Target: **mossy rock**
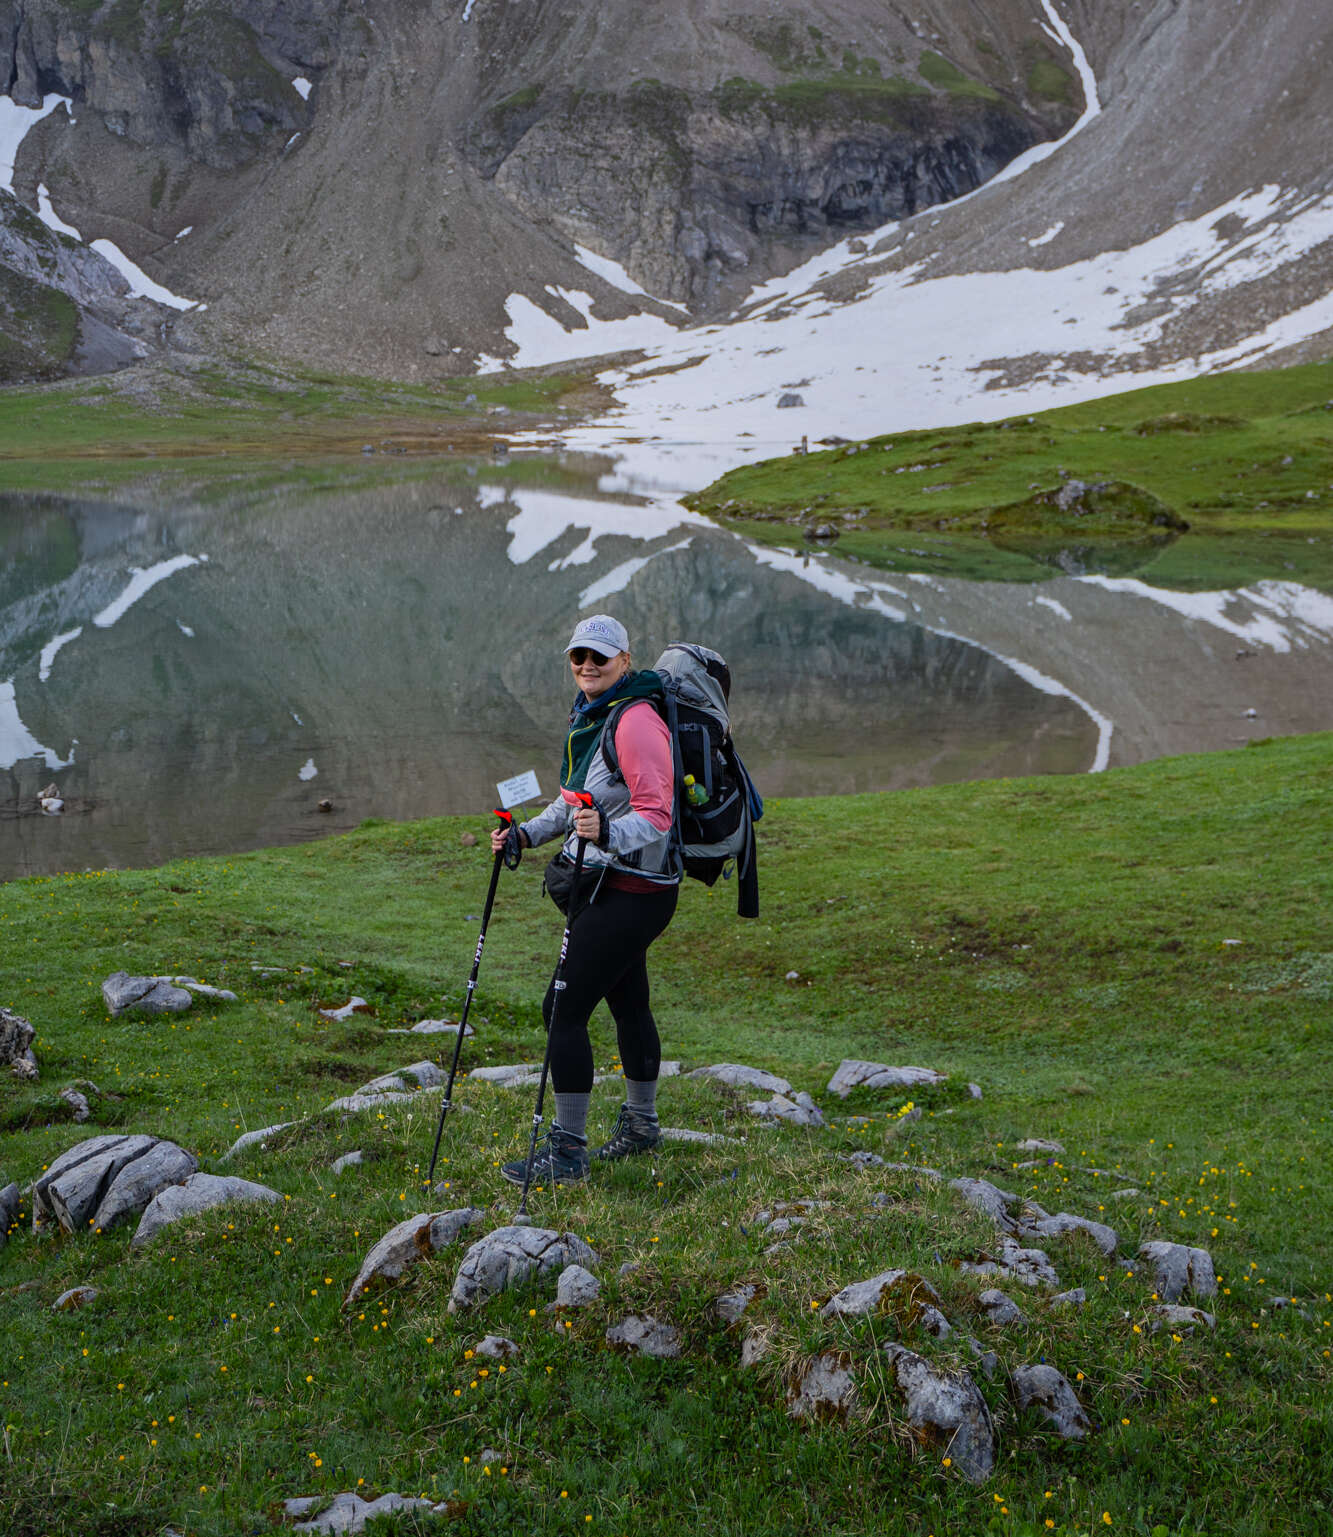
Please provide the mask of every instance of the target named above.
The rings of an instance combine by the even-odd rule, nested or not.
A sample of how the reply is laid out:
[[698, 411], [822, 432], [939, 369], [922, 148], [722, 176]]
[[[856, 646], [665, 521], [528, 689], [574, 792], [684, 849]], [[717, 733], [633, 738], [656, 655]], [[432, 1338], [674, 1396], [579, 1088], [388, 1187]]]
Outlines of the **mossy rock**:
[[987, 513], [985, 525], [991, 544], [1072, 575], [1099, 574], [1124, 575], [1141, 568], [1189, 528], [1189, 523], [1153, 494], [1126, 481], [1093, 482], [1070, 479], [1057, 487]]
[[1137, 436], [1144, 437], [1167, 433], [1198, 434], [1210, 431], [1232, 430], [1245, 427], [1249, 424], [1242, 418], [1218, 415], [1210, 415], [1187, 411], [1173, 411], [1138, 423], [1132, 430]]

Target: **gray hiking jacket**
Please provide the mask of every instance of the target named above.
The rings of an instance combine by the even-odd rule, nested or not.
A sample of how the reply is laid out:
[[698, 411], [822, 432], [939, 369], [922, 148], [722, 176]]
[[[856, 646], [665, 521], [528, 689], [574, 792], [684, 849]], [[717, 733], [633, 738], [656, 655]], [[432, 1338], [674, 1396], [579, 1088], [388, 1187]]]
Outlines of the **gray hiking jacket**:
[[[584, 789], [591, 794], [606, 820], [607, 846], [604, 850], [589, 842], [584, 855], [585, 867], [607, 866], [612, 870], [641, 877], [663, 885], [677, 885], [682, 875], [670, 852], [670, 831], [661, 831], [632, 807], [629, 788], [623, 778], [609, 770], [600, 741], [585, 776]], [[563, 852], [571, 862], [576, 856], [578, 839], [572, 828], [576, 808], [559, 796], [547, 808], [520, 825], [534, 848], [561, 836], [564, 840]], [[639, 700], [626, 705], [623, 710], [654, 709], [650, 700]]]

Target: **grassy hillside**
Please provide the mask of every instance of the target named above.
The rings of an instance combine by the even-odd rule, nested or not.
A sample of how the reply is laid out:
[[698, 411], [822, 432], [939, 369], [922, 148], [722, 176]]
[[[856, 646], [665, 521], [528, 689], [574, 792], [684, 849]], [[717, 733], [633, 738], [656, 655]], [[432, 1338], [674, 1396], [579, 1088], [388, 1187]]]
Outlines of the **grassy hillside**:
[[[173, 1136], [211, 1167], [241, 1130], [303, 1116], [298, 1125], [226, 1167], [281, 1191], [282, 1209], [231, 1207], [181, 1223], [138, 1252], [123, 1231], [65, 1239], [16, 1233], [2, 1251], [6, 1531], [17, 1534], [267, 1531], [288, 1496], [396, 1490], [451, 1501], [452, 1531], [661, 1533], [687, 1523], [713, 1533], [1307, 1533], [1330, 1530], [1333, 1417], [1330, 1110], [1330, 736], [1322, 735], [1080, 778], [987, 782], [881, 796], [776, 803], [761, 826], [764, 917], [742, 924], [730, 889], [691, 888], [655, 956], [655, 1002], [668, 1057], [769, 1067], [816, 1095], [832, 1127], [760, 1129], [735, 1094], [697, 1081], [664, 1084], [664, 1119], [740, 1139], [616, 1165], [582, 1187], [533, 1195], [537, 1219], [584, 1236], [602, 1255], [603, 1299], [581, 1314], [547, 1315], [552, 1286], [496, 1298], [476, 1317], [445, 1311], [458, 1250], [418, 1266], [404, 1283], [344, 1312], [339, 1304], [368, 1248], [405, 1213], [476, 1203], [500, 1226], [515, 1205], [494, 1164], [524, 1146], [531, 1096], [466, 1082], [444, 1140], [441, 1195], [420, 1192], [439, 1095], [345, 1120], [319, 1108], [377, 1073], [428, 1055], [433, 1040], [385, 1033], [460, 1004], [490, 862], [459, 820], [382, 824], [301, 848], [0, 886], [0, 999], [36, 1023], [42, 1082], [3, 1088], [3, 1179], [26, 1180], [78, 1138], [115, 1126]], [[1221, 1277], [1215, 1333], [1150, 1332], [1151, 1285], [1078, 1240], [1047, 1241], [1063, 1285], [1087, 1288], [1087, 1306], [1060, 1311], [1010, 1285], [1032, 1321], [1024, 1330], [991, 1329], [975, 1303], [984, 1282], [955, 1268], [994, 1239], [946, 1186], [837, 1159], [857, 1148], [997, 1183], [1118, 1228], [1123, 1256], [1154, 1235], [1208, 1247]], [[501, 885], [464, 1065], [534, 1059], [540, 1052], [538, 1001], [558, 943], [558, 915], [539, 897], [540, 861], [531, 857]], [[893, 1337], [938, 1360], [967, 1363], [964, 1332], [999, 1352], [1003, 1370], [979, 1383], [996, 1419], [1001, 1451], [990, 1483], [973, 1488], [905, 1426], [876, 1348]], [[839, 1287], [894, 1265], [917, 1269], [938, 1288], [961, 1334], [936, 1344], [901, 1313], [837, 1322], [816, 1310]], [[115, 969], [190, 972], [241, 997], [169, 1020], [107, 1019], [98, 986]], [[1010, 1406], [1003, 1368], [1044, 1358], [1067, 1374], [1097, 1427], [1086, 1443], [1060, 1443]], [[909, 1120], [902, 1093], [834, 1101], [823, 1087], [843, 1056], [938, 1067], [952, 1076]], [[787, 1373], [830, 1348], [851, 1362], [859, 1393], [851, 1421], [807, 1424], [785, 1414]], [[672, 1321], [685, 1338], [679, 1362], [624, 1359], [604, 1347], [603, 1331], [631, 1310]], [[764, 1285], [745, 1322], [769, 1330], [770, 1354], [748, 1371], [711, 1301], [740, 1280]], [[830, 1203], [777, 1255], [753, 1218], [776, 1201], [809, 1196]], [[76, 1078], [97, 1084], [92, 1122], [70, 1126], [55, 1091]], [[507, 1333], [523, 1350], [503, 1371], [468, 1354], [485, 1332]], [[1015, 1142], [1058, 1137], [1069, 1151], [1028, 1170]], [[376, 1011], [336, 1025], [314, 1011], [354, 992]], [[87, 1281], [102, 1294], [76, 1314], [50, 1310], [60, 1291]], [[620, 1097], [613, 1077], [595, 1092], [593, 1127], [608, 1126]], [[612, 1032], [598, 1017], [596, 1061], [614, 1076]], [[356, 1147], [367, 1161], [335, 1177], [332, 1158]]]
[[244, 454], [256, 457], [336, 452], [357, 453], [368, 443], [377, 451], [438, 453], [450, 448], [485, 448], [492, 434], [530, 428], [547, 419], [585, 410], [604, 399], [601, 389], [586, 374], [540, 370], [416, 386], [232, 358], [187, 371], [145, 368], [110, 377], [48, 386], [0, 390], [0, 461], [14, 461], [4, 472], [5, 483], [28, 482], [24, 465], [69, 460]]
[[[1094, 546], [1093, 569], [1132, 570], [1155, 583], [1193, 589], [1238, 585], [1264, 576], [1300, 580], [1330, 589], [1333, 575], [1333, 361], [1279, 370], [1214, 375], [992, 423], [898, 434], [734, 469], [686, 503], [767, 543], [790, 544], [807, 529], [826, 523], [839, 531], [838, 552], [884, 567], [1028, 581], [1051, 574], [1061, 548]], [[1035, 493], [1055, 491], [1069, 478], [1135, 488], [1190, 528], [1181, 538], [1139, 514], [1136, 527], [1116, 518], [1117, 505], [1058, 519]]]

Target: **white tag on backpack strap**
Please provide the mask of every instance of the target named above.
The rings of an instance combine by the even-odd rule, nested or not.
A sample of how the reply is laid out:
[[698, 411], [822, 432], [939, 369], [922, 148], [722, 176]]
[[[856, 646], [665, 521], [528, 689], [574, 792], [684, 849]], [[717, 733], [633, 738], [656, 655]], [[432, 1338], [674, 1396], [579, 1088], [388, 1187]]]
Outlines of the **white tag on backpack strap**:
[[498, 783], [496, 787], [502, 809], [507, 810], [540, 797], [541, 793], [535, 771], [529, 771]]

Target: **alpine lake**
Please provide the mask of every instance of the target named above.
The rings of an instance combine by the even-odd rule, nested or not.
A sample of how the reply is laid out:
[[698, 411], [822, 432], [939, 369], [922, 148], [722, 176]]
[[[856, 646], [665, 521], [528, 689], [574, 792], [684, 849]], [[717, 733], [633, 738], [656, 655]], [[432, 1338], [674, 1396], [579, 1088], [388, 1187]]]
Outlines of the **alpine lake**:
[[342, 454], [311, 461], [223, 458], [90, 465], [86, 478], [47, 489], [0, 489], [0, 878], [157, 864], [175, 857], [302, 841], [378, 819], [475, 812], [482, 837], [500, 780], [533, 768], [545, 795], [557, 790], [559, 749], [572, 690], [563, 648], [578, 615], [610, 610], [628, 625], [639, 667], [673, 640], [696, 640], [725, 654], [733, 670], [734, 736], [762, 794], [781, 797], [871, 791], [971, 779], [1073, 773], [1333, 726], [1333, 597], [1297, 573], [1216, 593], [1154, 584], [1152, 550], [1133, 571], [1032, 564], [1025, 580], [970, 580], [929, 569], [884, 572], [803, 542], [762, 544], [681, 506], [672, 487], [641, 485], [611, 458], [534, 450], [489, 457]]

